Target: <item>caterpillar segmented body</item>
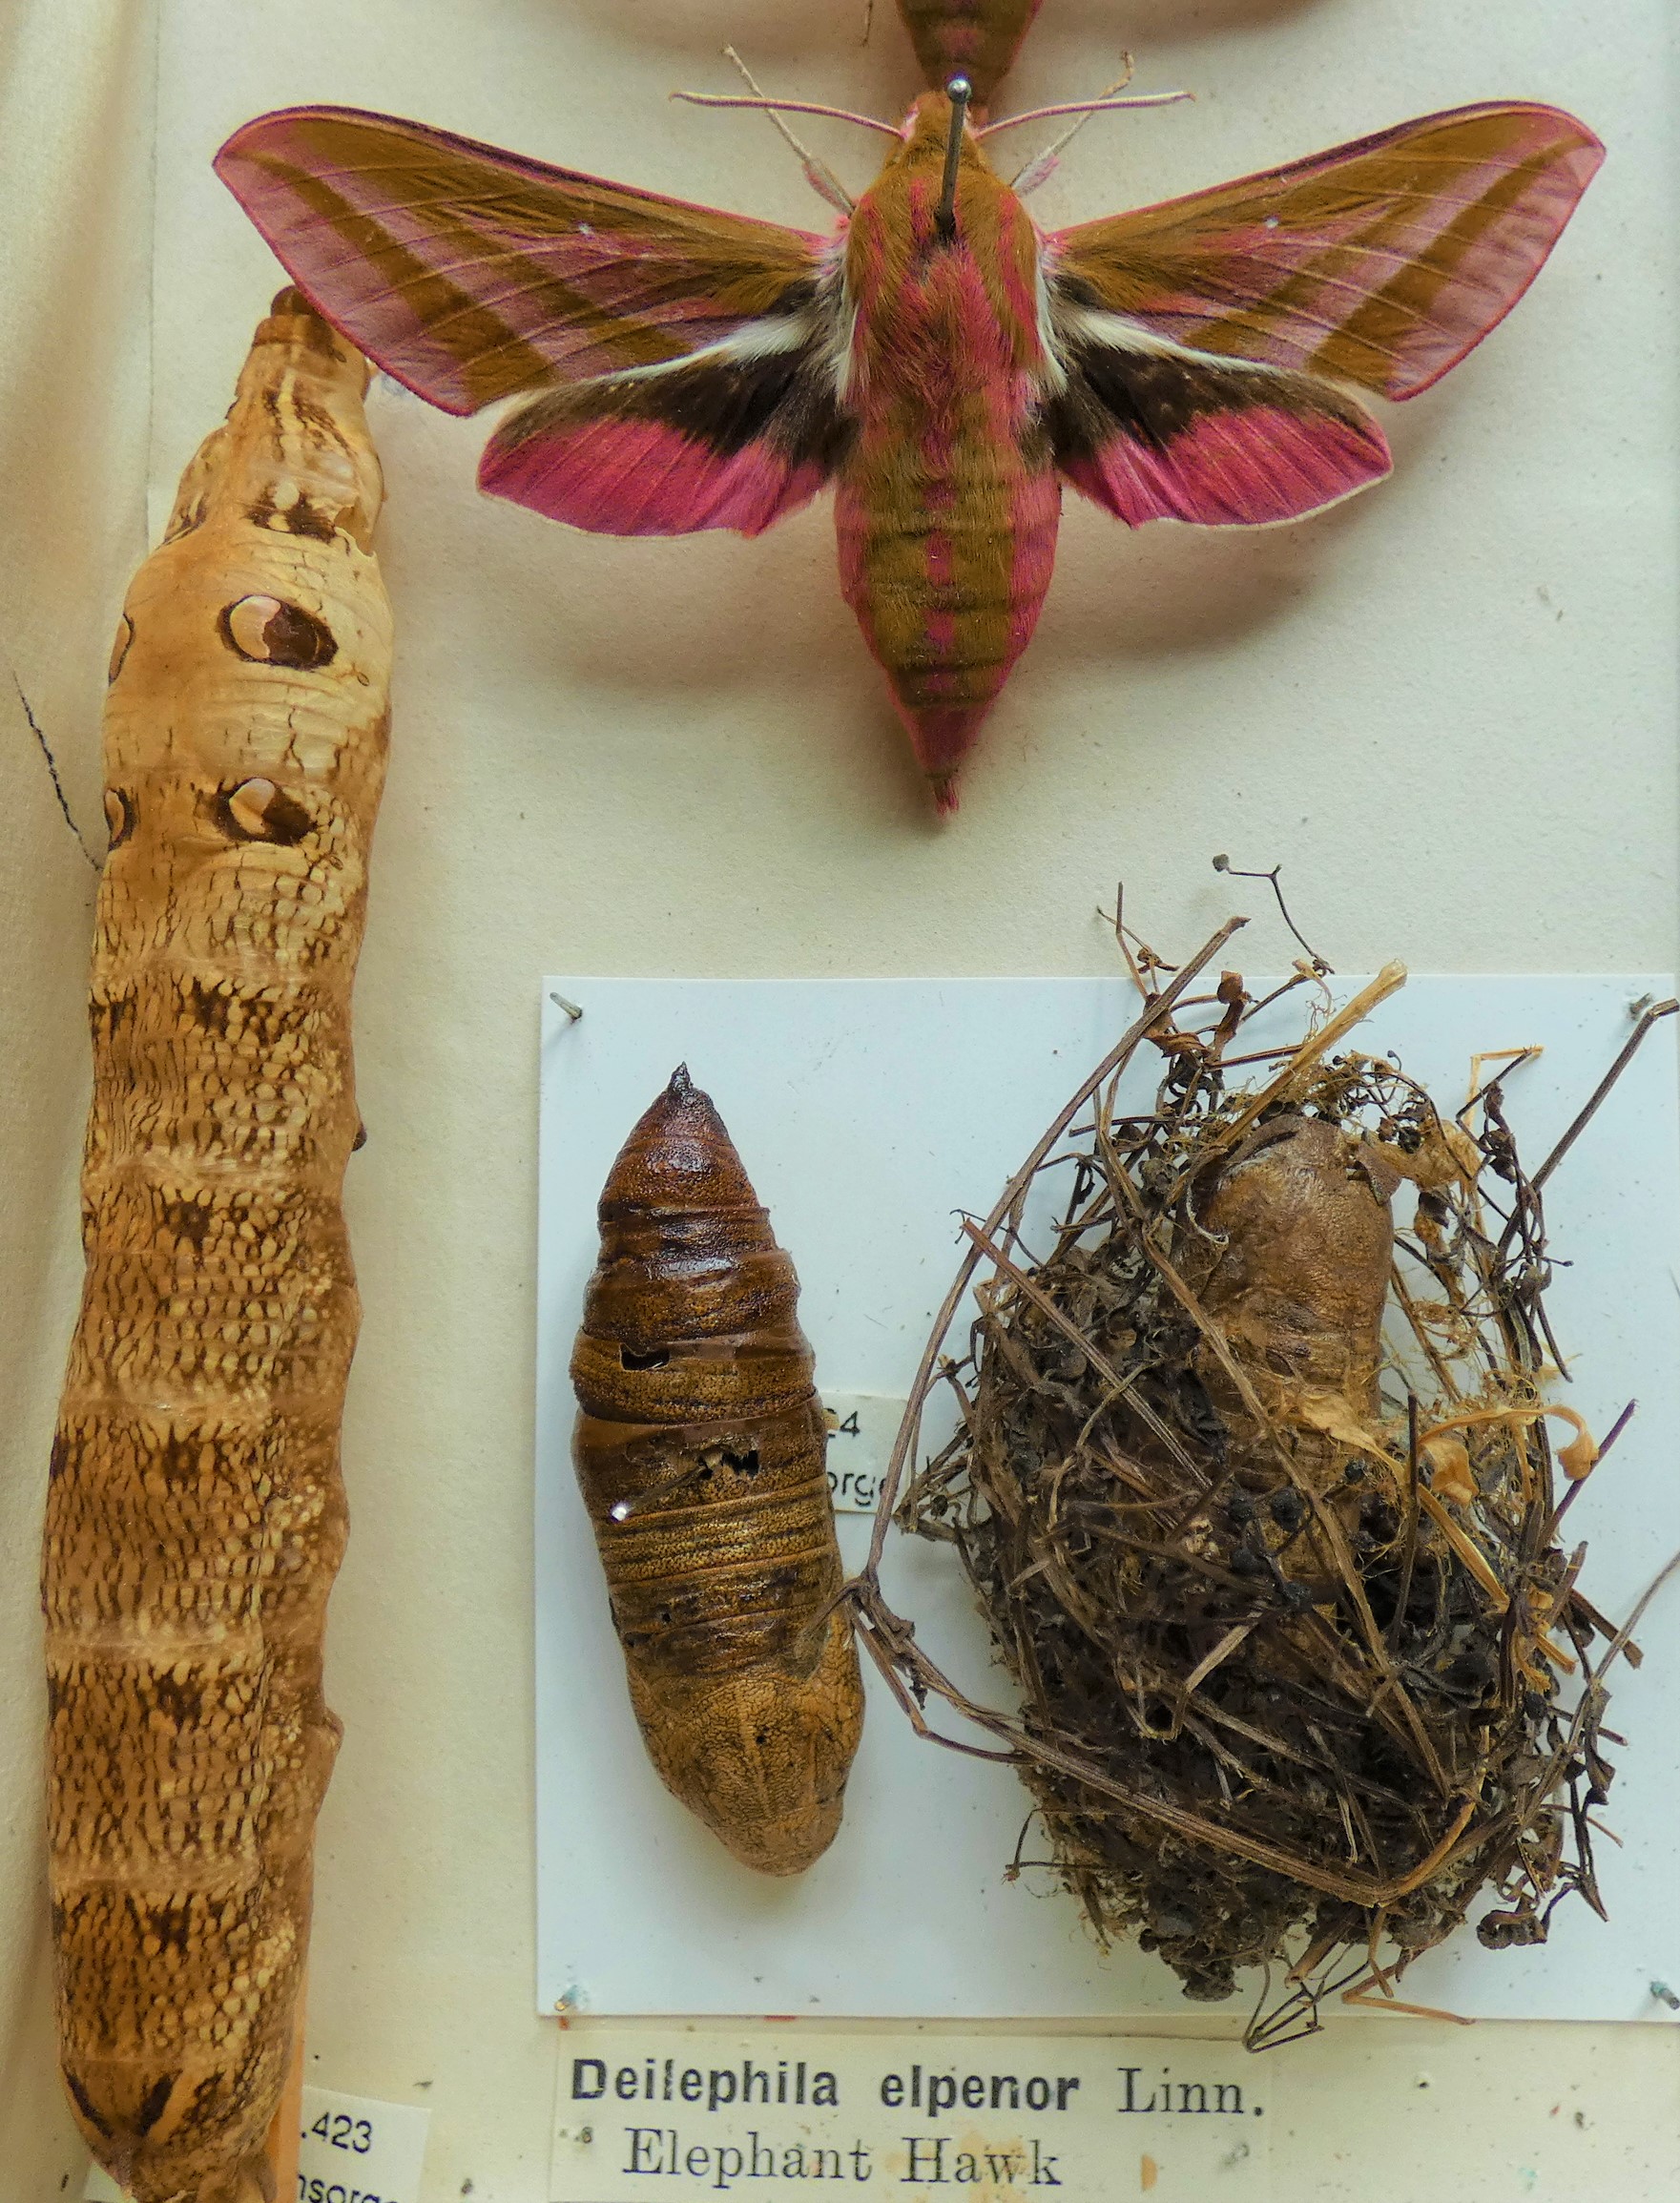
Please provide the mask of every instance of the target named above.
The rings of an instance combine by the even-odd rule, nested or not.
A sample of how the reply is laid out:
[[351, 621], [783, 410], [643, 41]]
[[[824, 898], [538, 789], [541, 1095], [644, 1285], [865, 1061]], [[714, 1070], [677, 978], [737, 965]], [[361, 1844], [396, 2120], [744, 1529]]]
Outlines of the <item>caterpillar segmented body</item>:
[[798, 1281], [714, 1106], [680, 1068], [620, 1151], [600, 1200], [601, 1249], [571, 1365], [580, 1408], [573, 1455], [603, 1560], [636, 1716], [660, 1777], [743, 1862], [774, 1875], [800, 1872], [834, 1839], [863, 1710], [850, 1620], [833, 1605], [842, 1580], [825, 1470], [825, 1435], [809, 1346], [797, 1324]]
[[262, 2144], [289, 2063], [309, 1924], [312, 1831], [340, 1735], [321, 1693], [323, 1610], [346, 1535], [338, 1428], [359, 1312], [339, 1190], [360, 1127], [351, 1076], [349, 1000], [365, 904], [366, 860], [385, 766], [391, 625], [370, 541], [382, 483], [362, 413], [363, 358], [288, 291], [258, 331], [231, 414], [188, 467], [164, 543], [135, 575], [119, 626], [104, 733], [112, 847], [100, 887], [91, 993], [94, 1079], [82, 1180], [86, 1279], [53, 1452], [42, 1577], [50, 1694], [49, 1810], [60, 2056], [77, 2119], [99, 2162], [141, 2203], [254, 2203], [273, 2193]]

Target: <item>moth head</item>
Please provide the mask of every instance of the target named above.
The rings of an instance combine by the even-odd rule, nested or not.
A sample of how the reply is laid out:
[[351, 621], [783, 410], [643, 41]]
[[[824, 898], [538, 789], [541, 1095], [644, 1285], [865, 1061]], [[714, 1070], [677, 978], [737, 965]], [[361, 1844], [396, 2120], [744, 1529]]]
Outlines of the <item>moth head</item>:
[[[908, 148], [936, 153], [942, 161], [955, 131], [959, 135], [964, 154], [979, 153], [974, 128], [968, 117], [971, 97], [965, 78], [951, 78], [949, 87], [921, 93], [907, 113], [899, 134]], [[964, 86], [964, 97], [953, 99], [951, 87]]]
[[997, 187], [971, 119], [971, 93], [966, 77], [952, 77], [945, 89], [922, 93], [908, 112], [900, 133], [901, 143], [888, 156], [871, 197], [885, 188], [887, 201], [902, 200], [902, 210], [895, 218], [922, 247], [939, 239], [949, 244], [960, 231], [962, 209], [972, 190], [984, 180]]

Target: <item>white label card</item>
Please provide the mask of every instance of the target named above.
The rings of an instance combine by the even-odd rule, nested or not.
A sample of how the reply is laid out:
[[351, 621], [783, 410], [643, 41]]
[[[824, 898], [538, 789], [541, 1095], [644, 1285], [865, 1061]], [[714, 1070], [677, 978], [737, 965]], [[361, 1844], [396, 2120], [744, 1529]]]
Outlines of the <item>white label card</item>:
[[[307, 2086], [303, 2089], [297, 2203], [418, 2203], [430, 2113], [426, 2108], [385, 2103]], [[123, 2192], [96, 2166], [91, 2167], [83, 2192], [84, 2203], [123, 2203]]]
[[1009, 2034], [879, 2028], [842, 2033], [789, 2025], [736, 2030], [658, 2023], [572, 2023], [561, 2030], [550, 2203], [631, 2203], [735, 2196], [769, 2203], [810, 2193], [922, 2203], [1109, 2203], [1149, 2193], [1163, 2203], [1204, 2203], [1209, 2196], [1270, 2197], [1266, 2111], [1275, 2073], [1231, 2045], [1114, 2035]]
[[303, 2088], [298, 2203], [418, 2203], [430, 2115], [428, 2108], [386, 2103], [311, 2087]]
[[826, 1464], [832, 1504], [837, 1514], [873, 1514], [877, 1507], [882, 1480], [906, 1405], [904, 1399], [874, 1394], [824, 1392], [822, 1396], [828, 1433]]
[[[738, 1864], [658, 1780], [634, 1723], [595, 1546], [570, 1456], [576, 1408], [568, 1367], [599, 1243], [598, 1193], [627, 1133], [682, 1060], [717, 1106], [800, 1278], [799, 1317], [836, 1427], [827, 1447], [843, 1566], [861, 1567], [873, 1526], [867, 1514], [929, 1332], [962, 1255], [960, 1216], [985, 1213], [1068, 1095], [1135, 1014], [1133, 990], [1119, 982], [1062, 979], [774, 982], [629, 981], [559, 974], [544, 986], [586, 1012], [577, 1022], [545, 999], [537, 1403], [538, 1988], [543, 2009], [757, 2024], [768, 2010], [821, 2023], [1136, 2025], [1184, 2009], [1176, 1979], [1135, 1942], [1100, 1951], [1054, 1872], [1033, 1862], [1010, 1878], [1028, 1801], [1012, 1769], [923, 1742], [869, 1669], [870, 1708], [838, 1840], [793, 1886]], [[1605, 1466], [1580, 1488], [1567, 1528], [1590, 1548], [1581, 1588], [1607, 1615], [1624, 1615], [1680, 1537], [1672, 1434], [1680, 1425], [1680, 1307], [1671, 1276], [1680, 1235], [1675, 1036], [1661, 1028], [1628, 1068], [1545, 1189], [1548, 1241], [1558, 1267], [1547, 1309], [1570, 1360], [1570, 1401], [1601, 1438], [1636, 1396], [1639, 1409]], [[1680, 1978], [1680, 1759], [1668, 1748], [1680, 1645], [1680, 1598], [1658, 1599], [1638, 1627], [1645, 1667], [1614, 1671], [1609, 1724], [1622, 1735], [1607, 1839], [1595, 1860], [1609, 1922], [1573, 1902], [1557, 1911], [1546, 1945], [1494, 1951], [1463, 1933], [1407, 1971], [1406, 2000], [1473, 2017], [1663, 2020], [1650, 1980]], [[1574, 1117], [1631, 1032], [1630, 1003], [1673, 991], [1653, 977], [1416, 978], [1360, 1029], [1359, 1049], [1392, 1052], [1451, 1103], [1471, 1091], [1473, 1058], [1487, 1050], [1543, 1046], [1507, 1082], [1506, 1109], [1524, 1153], [1537, 1163]], [[1017, 1694], [955, 1551], [896, 1530], [884, 1542], [882, 1588], [931, 1659], [978, 1703], [1009, 1710]], [[1068, 1174], [1049, 1172], [1023, 1217], [1028, 1245], [1043, 1247]], [[1298, 1041], [1301, 1005], [1292, 994], [1263, 1012], [1251, 1046]], [[937, 1385], [914, 1467], [944, 1444], [955, 1415], [949, 1388]], [[1118, 1107], [1152, 1109], [1159, 1063], [1136, 1064]], [[905, 1847], [937, 1836], [937, 1871], [907, 1876]], [[993, 1743], [941, 1709], [937, 1725], [959, 1741]], [[1260, 1992], [1245, 1979], [1233, 2011]], [[965, 1312], [949, 1347], [966, 1346]]]

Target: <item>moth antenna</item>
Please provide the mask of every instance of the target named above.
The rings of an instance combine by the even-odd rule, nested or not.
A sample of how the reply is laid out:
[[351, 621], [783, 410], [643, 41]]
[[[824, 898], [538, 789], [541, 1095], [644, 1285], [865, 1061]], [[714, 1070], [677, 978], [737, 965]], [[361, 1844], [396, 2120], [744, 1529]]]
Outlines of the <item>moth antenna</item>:
[[982, 138], [1021, 124], [1068, 114], [1082, 118], [1040, 158], [1058, 153], [1076, 133], [1086, 119], [1095, 113], [1153, 108], [1195, 99], [1195, 95], [1189, 91], [1114, 97], [1130, 80], [1135, 68], [1130, 52], [1123, 55], [1126, 66], [1123, 75], [1095, 100], [1053, 104], [1008, 116], [987, 124], [976, 134]]
[[967, 78], [957, 74], [948, 81], [946, 92], [951, 104], [951, 116], [940, 197], [936, 213], [936, 225], [941, 236], [948, 241], [955, 234], [955, 201], [964, 127], [972, 94], [972, 86]]
[[[753, 89], [751, 95], [705, 94], [677, 90], [671, 96], [688, 103], [719, 108], [755, 108], [769, 114], [774, 121], [778, 114], [799, 113], [848, 122], [899, 139], [902, 133], [896, 127], [873, 117], [819, 103], [771, 98], [763, 93], [733, 47], [727, 47], [722, 51]], [[799, 141], [778, 121], [776, 125], [796, 148]]]
[[863, 25], [861, 44], [867, 45], [872, 28], [874, 0], [864, 0], [863, 12]]
[[752, 96], [696, 94], [679, 91], [670, 96], [696, 105], [751, 107], [764, 113], [800, 161], [804, 175], [814, 190], [840, 212], [849, 216], [855, 209], [854, 199], [828, 165], [813, 155], [780, 118], [780, 111], [811, 112], [875, 126], [868, 118], [803, 103], [775, 101], [766, 96], [733, 46], [726, 46], [722, 51], [752, 88]]
[[716, 108], [751, 108], [772, 114], [784, 113], [807, 114], [855, 124], [899, 139], [902, 134], [898, 128], [873, 117], [818, 103], [740, 95], [706, 94], [678, 90], [669, 95], [687, 103]]
[[[772, 106], [764, 109], [773, 125], [800, 160], [806, 178], [817, 194], [847, 217], [854, 211], [855, 201], [829, 167], [807, 150]], [[726, 46], [722, 52], [740, 73], [756, 96], [762, 101], [765, 95], [734, 46]]]
[[[1047, 181], [1058, 164], [1061, 154], [1089, 119], [1091, 111], [1088, 110], [1049, 145], [1025, 164], [1010, 180], [1010, 188], [1020, 196], [1024, 196]], [[1099, 95], [1104, 102], [1121, 93], [1131, 80], [1136, 66], [1130, 52], [1123, 52], [1123, 73]]]

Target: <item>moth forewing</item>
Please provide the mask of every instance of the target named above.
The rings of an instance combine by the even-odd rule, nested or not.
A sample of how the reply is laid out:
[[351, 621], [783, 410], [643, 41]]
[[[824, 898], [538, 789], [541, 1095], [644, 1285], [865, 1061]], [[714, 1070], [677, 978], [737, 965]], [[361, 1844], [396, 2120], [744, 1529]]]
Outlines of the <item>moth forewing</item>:
[[837, 1603], [842, 1577], [826, 1474], [825, 1432], [809, 1347], [797, 1322], [798, 1281], [713, 1105], [681, 1069], [633, 1130], [610, 1174], [600, 1203], [601, 1246], [570, 1366], [580, 1409], [572, 1452], [594, 1528], [636, 1718], [660, 1778], [743, 1863], [772, 1874], [799, 1873], [828, 1848], [840, 1824], [845, 1780], [861, 1732], [863, 1700], [849, 1617]]

